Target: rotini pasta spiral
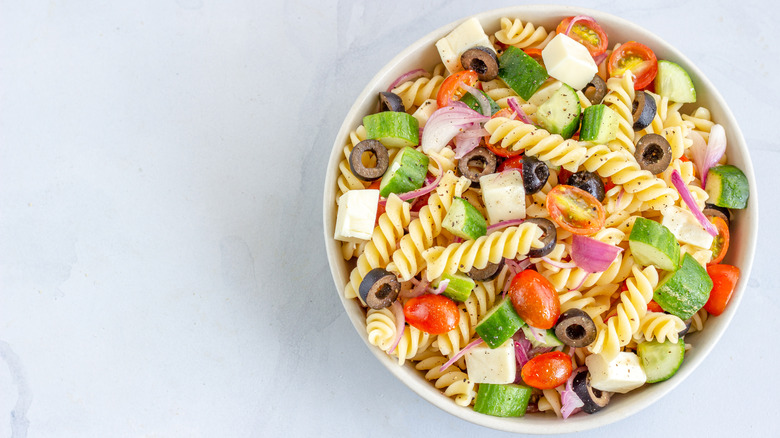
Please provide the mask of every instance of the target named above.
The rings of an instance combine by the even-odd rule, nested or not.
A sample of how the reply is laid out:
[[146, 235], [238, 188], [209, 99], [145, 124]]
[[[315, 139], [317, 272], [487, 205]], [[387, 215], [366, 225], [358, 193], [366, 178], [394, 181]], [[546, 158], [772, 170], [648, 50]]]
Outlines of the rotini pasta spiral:
[[442, 354], [450, 358], [460, 351], [463, 346], [467, 345], [474, 332], [474, 325], [471, 324], [469, 313], [464, 303], [461, 303], [457, 306], [460, 313], [459, 321], [455, 328], [446, 333], [438, 335], [436, 342]]
[[527, 48], [543, 48], [555, 34], [554, 32], [548, 34], [547, 30], [541, 26], [536, 27], [530, 22], [523, 23], [518, 17], [513, 20], [503, 16], [500, 20], [500, 30], [495, 33], [495, 39], [506, 45], [511, 45], [522, 49]]
[[415, 108], [420, 106], [426, 99], [436, 99], [437, 94], [441, 85], [445, 79], [443, 75], [443, 69], [437, 66], [430, 78], [422, 77], [412, 81], [408, 81], [400, 84], [391, 91], [402, 99], [405, 108], [409, 113]]
[[366, 139], [366, 129], [361, 125], [355, 130], [350, 132], [349, 141], [343, 148], [344, 159], [339, 162], [339, 176], [337, 180], [338, 189], [337, 198], [350, 190], [359, 189], [364, 189], [366, 186], [364, 182], [356, 177], [351, 171], [349, 164], [349, 159], [352, 149], [361, 141]]
[[453, 397], [456, 403], [460, 406], [469, 406], [476, 396], [475, 384], [468, 380], [468, 375], [454, 365], [451, 365], [441, 372], [440, 368], [447, 362], [447, 358], [439, 355], [430, 357], [422, 360], [415, 364], [415, 368], [421, 371], [425, 371], [425, 377], [427, 380], [434, 381], [434, 386], [438, 389], [443, 390], [444, 394], [449, 397]]
[[633, 154], [635, 150], [634, 140], [633, 119], [633, 101], [635, 96], [633, 75], [628, 72], [620, 78], [611, 78], [606, 81], [608, 92], [602, 102], [619, 115], [619, 126], [617, 137], [608, 143], [609, 149], [616, 150], [621, 148]]
[[[390, 348], [397, 334], [396, 329], [396, 321], [392, 312], [387, 308], [378, 310], [369, 309], [367, 313], [366, 326], [369, 342], [386, 351]], [[433, 337], [427, 333], [407, 324], [404, 328], [404, 332], [394, 350], [388, 353], [397, 357], [399, 365], [403, 365], [406, 360], [414, 359], [416, 355], [424, 352], [433, 341]]]
[[654, 339], [660, 342], [668, 341], [674, 343], [678, 342], [678, 334], [685, 329], [685, 323], [677, 316], [660, 312], [647, 312], [641, 319], [638, 330], [634, 336], [637, 341], [645, 340], [649, 341]]

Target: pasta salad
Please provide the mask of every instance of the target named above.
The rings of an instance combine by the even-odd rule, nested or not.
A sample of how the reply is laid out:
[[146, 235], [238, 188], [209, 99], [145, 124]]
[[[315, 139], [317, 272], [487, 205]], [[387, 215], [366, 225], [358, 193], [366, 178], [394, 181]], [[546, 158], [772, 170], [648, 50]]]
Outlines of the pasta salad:
[[352, 271], [342, 293], [364, 306], [368, 341], [405, 365], [407, 361], [455, 403], [487, 415], [511, 417], [540, 412], [564, 418], [580, 413], [593, 414], [607, 407], [612, 396], [672, 378], [683, 363], [687, 349], [685, 334], [702, 330], [708, 318], [723, 313], [740, 278], [739, 267], [721, 263], [729, 248], [730, 210], [746, 208], [750, 190], [743, 171], [727, 163], [725, 131], [706, 108], [696, 105], [696, 86], [686, 71], [672, 60], [658, 59], [651, 48], [637, 41], [610, 42], [608, 32], [589, 16], [562, 17], [555, 30], [510, 17], [501, 17], [498, 32], [487, 34], [478, 20], [468, 19], [435, 44], [441, 61], [431, 70], [415, 69], [400, 76], [378, 95], [378, 111], [366, 115], [343, 147], [336, 190], [338, 211], [334, 234]]

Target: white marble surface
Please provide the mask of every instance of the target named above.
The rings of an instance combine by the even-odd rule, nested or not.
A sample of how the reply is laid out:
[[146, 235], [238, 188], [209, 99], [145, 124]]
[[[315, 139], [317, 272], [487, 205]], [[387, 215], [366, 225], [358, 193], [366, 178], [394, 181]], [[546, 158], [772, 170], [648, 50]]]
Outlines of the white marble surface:
[[[344, 315], [328, 269], [322, 239], [320, 202], [328, 151], [349, 106], [375, 72], [404, 47], [439, 26], [474, 13], [515, 3], [462, 1], [416, 2], [183, 0], [135, 1], [112, 7], [96, 1], [3, 1], [0, 9], [0, 436], [26, 437], [403, 436], [509, 436], [455, 418], [429, 405], [401, 384], [376, 362]], [[746, 295], [728, 333], [698, 371], [663, 400], [631, 418], [582, 436], [773, 436], [778, 412], [778, 285], [773, 281], [778, 247], [776, 181], [780, 54], [776, 44], [776, 2], [697, 1], [572, 2], [625, 17], [659, 34], [691, 58], [720, 89], [740, 123], [751, 152], [761, 190], [762, 237]]]

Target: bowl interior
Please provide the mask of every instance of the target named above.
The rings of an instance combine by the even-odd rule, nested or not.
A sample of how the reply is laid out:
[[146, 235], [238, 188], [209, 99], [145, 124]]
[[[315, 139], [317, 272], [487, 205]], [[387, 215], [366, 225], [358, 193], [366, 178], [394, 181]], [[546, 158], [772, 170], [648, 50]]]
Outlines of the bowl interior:
[[[411, 366], [398, 366], [394, 359], [368, 343], [365, 325], [365, 313], [357, 301], [344, 299], [342, 291], [349, 278], [349, 266], [342, 258], [339, 244], [333, 238], [336, 216], [336, 181], [343, 148], [350, 131], [360, 125], [363, 116], [372, 112], [376, 104], [376, 95], [402, 74], [416, 68], [431, 69], [440, 61], [434, 43], [463, 20], [459, 20], [432, 32], [405, 49], [380, 70], [364, 89], [347, 115], [332, 148], [326, 176], [323, 205], [324, 234], [328, 257], [337, 292], [355, 328], [378, 360], [406, 385], [429, 402], [454, 415], [474, 423], [505, 431], [542, 434], [575, 432], [594, 428], [620, 420], [641, 410], [662, 397], [685, 379], [704, 359], [724, 332], [737, 309], [749, 277], [752, 264], [758, 225], [758, 203], [755, 189], [752, 190], [748, 208], [735, 214], [731, 226], [731, 248], [725, 262], [741, 267], [743, 278], [728, 309], [720, 317], [708, 319], [706, 329], [685, 338], [694, 347], [686, 356], [685, 362], [675, 377], [665, 382], [649, 385], [625, 395], [614, 397], [608, 408], [596, 415], [576, 415], [564, 421], [549, 416], [529, 415], [522, 418], [499, 418], [478, 414], [471, 409], [458, 406], [449, 398], [445, 396]], [[753, 169], [744, 139], [734, 117], [721, 96], [702, 72], [681, 53], [657, 36], [633, 23], [606, 13], [581, 8], [556, 6], [519, 6], [489, 11], [476, 15], [488, 35], [498, 31], [500, 17], [516, 18], [553, 30], [562, 17], [585, 14], [594, 17], [609, 35], [610, 47], [616, 42], [637, 40], [652, 48], [659, 59], [667, 59], [678, 63], [689, 72], [695, 84], [698, 100], [683, 112], [702, 105], [710, 110], [714, 121], [724, 126], [727, 136], [729, 162], [742, 169], [748, 177], [751, 187], [756, 187]]]

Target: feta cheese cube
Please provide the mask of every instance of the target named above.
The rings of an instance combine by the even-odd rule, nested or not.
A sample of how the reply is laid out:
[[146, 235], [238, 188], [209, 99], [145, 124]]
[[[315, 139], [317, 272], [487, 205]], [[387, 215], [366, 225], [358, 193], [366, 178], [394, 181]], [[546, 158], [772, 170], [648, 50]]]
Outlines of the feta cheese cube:
[[464, 354], [465, 358], [469, 380], [474, 383], [483, 383], [502, 384], [513, 383], [516, 377], [516, 363], [513, 340], [511, 339], [500, 346], [494, 349], [489, 348], [486, 344], [482, 344], [471, 349]]
[[598, 68], [586, 47], [573, 39], [563, 34], [557, 34], [542, 51], [542, 57], [547, 71], [550, 76], [567, 84], [576, 90], [580, 90], [586, 86], [597, 72]]
[[437, 41], [436, 45], [443, 63], [450, 73], [454, 73], [463, 70], [460, 60], [462, 53], [471, 48], [478, 46], [486, 47], [494, 49], [489, 39], [478, 20], [472, 17], [458, 26], [445, 37]]
[[595, 354], [589, 355], [586, 359], [586, 365], [591, 375], [591, 386], [602, 391], [622, 393], [626, 393], [643, 385], [646, 381], [646, 374], [642, 367], [638, 356], [631, 352], [621, 352], [612, 360], [607, 362], [603, 356], [599, 354]]
[[521, 171], [513, 170], [499, 173], [490, 174], [482, 176], [479, 180], [483, 199], [487, 214], [489, 224], [495, 224], [499, 222], [514, 219], [524, 219], [526, 215], [525, 206], [525, 193]]
[[370, 239], [373, 233], [379, 199], [379, 190], [374, 190], [366, 189], [364, 190], [351, 190], [343, 194], [338, 200], [338, 209], [335, 233], [334, 239], [349, 242], [354, 242], [358, 243]]
[[712, 245], [714, 237], [708, 233], [691, 212], [682, 208], [674, 206], [671, 206], [663, 210], [663, 218], [661, 223], [671, 231], [679, 241], [686, 243], [705, 249], [709, 249]]
[[430, 117], [438, 108], [437, 103], [435, 99], [427, 99], [420, 105], [412, 115], [418, 122], [420, 128], [424, 127]]

